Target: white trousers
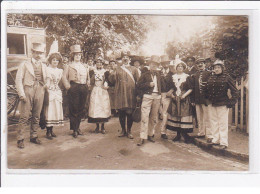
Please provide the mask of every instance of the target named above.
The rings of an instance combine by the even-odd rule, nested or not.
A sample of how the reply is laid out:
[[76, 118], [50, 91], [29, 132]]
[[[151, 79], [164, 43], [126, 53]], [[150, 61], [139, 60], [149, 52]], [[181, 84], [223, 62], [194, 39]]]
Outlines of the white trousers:
[[149, 138], [147, 137], [149, 136], [153, 136], [155, 132], [155, 128], [157, 123], [158, 123], [158, 115], [161, 98], [161, 95], [155, 94], [150, 95], [146, 94], [143, 97], [143, 99], [141, 107], [141, 113], [140, 138], [145, 139]]
[[218, 144], [228, 146], [228, 119], [229, 109], [225, 106], [221, 106], [215, 107], [211, 105], [208, 105], [210, 117], [210, 120], [212, 128], [212, 135], [213, 139], [212, 142]]
[[196, 104], [196, 112], [198, 123], [198, 130], [199, 128], [198, 136], [206, 136], [208, 138], [212, 138], [212, 132], [210, 120], [209, 108], [203, 104]]
[[170, 102], [171, 99], [166, 97], [166, 94], [168, 93], [162, 93], [161, 96], [162, 96], [161, 100], [162, 110], [161, 114], [162, 114], [163, 119], [161, 123], [161, 134], [166, 134], [166, 125], [168, 113], [167, 112]]

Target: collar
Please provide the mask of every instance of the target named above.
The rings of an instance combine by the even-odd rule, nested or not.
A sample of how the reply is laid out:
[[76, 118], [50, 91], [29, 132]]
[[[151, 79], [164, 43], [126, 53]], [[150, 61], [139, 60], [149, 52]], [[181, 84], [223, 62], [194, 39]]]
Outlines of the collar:
[[33, 57], [32, 59], [32, 63], [36, 65], [37, 66], [39, 66], [41, 63], [41, 61], [36, 61]]

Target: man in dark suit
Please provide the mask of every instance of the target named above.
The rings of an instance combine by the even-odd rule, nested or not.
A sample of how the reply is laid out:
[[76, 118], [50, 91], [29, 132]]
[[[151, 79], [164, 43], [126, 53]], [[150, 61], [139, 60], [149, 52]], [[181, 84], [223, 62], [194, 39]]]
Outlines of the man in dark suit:
[[191, 75], [195, 74], [198, 70], [197, 69], [196, 65], [195, 64], [195, 58], [191, 56], [189, 56], [188, 58], [187, 56], [186, 62], [188, 67], [185, 69], [184, 73]]

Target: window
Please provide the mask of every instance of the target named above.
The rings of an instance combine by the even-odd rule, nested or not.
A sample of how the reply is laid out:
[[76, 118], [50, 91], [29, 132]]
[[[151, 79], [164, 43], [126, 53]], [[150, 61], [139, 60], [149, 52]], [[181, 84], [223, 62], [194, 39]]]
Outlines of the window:
[[26, 35], [22, 34], [16, 34], [8, 33], [7, 36], [7, 54], [12, 55], [26, 55]]

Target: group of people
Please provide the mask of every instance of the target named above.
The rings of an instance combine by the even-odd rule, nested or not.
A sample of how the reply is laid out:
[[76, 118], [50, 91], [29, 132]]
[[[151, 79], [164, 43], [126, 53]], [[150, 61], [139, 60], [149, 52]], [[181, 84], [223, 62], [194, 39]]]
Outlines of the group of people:
[[[58, 68], [62, 62], [62, 57], [58, 50], [48, 54], [48, 65], [41, 61], [45, 52], [45, 45], [40, 43], [32, 43], [32, 59], [21, 64], [18, 69], [16, 79], [16, 85], [21, 104], [20, 103], [21, 113], [19, 122], [17, 148], [24, 148], [24, 135], [26, 128], [30, 126], [30, 141], [37, 144], [41, 144], [36, 131], [39, 127], [40, 117], [45, 118], [41, 128], [46, 128], [46, 136], [49, 140], [56, 136], [53, 131], [53, 127], [63, 125], [64, 116], [63, 111], [63, 101], [64, 93], [59, 86], [61, 82], [66, 91], [69, 114], [70, 128], [73, 132], [74, 139], [79, 135], [83, 135], [79, 125], [87, 113], [89, 123], [96, 123], [95, 133], [106, 133], [105, 124], [111, 117], [111, 110], [117, 110], [121, 129], [119, 137], [126, 137], [133, 139], [131, 130], [133, 123], [133, 113], [137, 107], [137, 104], [141, 104], [141, 113], [140, 136], [137, 145], [141, 146], [146, 141], [155, 142], [154, 137], [159, 116], [159, 111], [162, 116], [162, 121], [160, 126], [161, 138], [168, 139], [167, 130], [175, 131], [177, 135], [172, 139], [179, 142], [182, 136], [185, 143], [191, 143], [189, 133], [193, 132], [194, 124], [194, 118], [196, 118], [199, 131], [196, 137], [207, 138], [207, 143], [219, 145], [224, 150], [228, 145], [228, 110], [237, 102], [238, 92], [232, 79], [225, 70], [224, 62], [218, 59], [210, 65], [206, 65], [206, 60], [202, 58], [187, 57], [187, 64], [178, 57], [171, 61], [167, 55], [159, 56], [153, 55], [146, 62], [137, 60], [131, 62], [130, 52], [121, 52], [121, 58], [110, 60], [108, 68], [104, 68], [104, 59], [102, 53], [95, 58], [93, 63], [82, 63], [82, 51], [79, 45], [71, 45], [70, 62], [62, 67], [62, 69]], [[230, 89], [231, 96], [227, 95]]]

